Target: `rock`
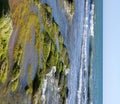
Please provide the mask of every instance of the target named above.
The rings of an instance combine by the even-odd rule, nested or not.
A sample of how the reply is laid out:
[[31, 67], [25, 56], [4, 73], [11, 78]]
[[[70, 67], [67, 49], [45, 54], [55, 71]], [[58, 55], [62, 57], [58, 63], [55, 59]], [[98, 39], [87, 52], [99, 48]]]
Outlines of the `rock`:
[[[47, 5], [41, 4], [36, 0], [35, 1], [29, 0], [9, 0], [10, 9], [11, 15], [11, 19], [9, 16], [9, 21], [12, 21], [12, 26], [11, 24], [3, 28], [2, 24], [0, 24], [0, 30], [2, 27], [5, 34], [8, 28], [10, 28], [12, 32], [13, 33], [9, 32], [10, 38], [10, 39], [5, 38], [6, 43], [5, 41], [4, 43], [9, 45], [4, 46], [8, 48], [8, 56], [7, 54], [7, 50], [4, 58], [6, 67], [1, 61], [2, 67], [0, 67], [0, 81], [4, 84], [0, 85], [5, 87], [0, 87], [0, 93], [3, 93], [2, 90], [4, 90], [4, 95], [5, 96], [0, 96], [0, 101], [5, 103], [16, 104], [16, 103], [21, 104], [22, 100], [22, 104], [26, 104], [26, 102], [30, 103], [33, 102], [33, 104], [45, 104], [50, 104], [49, 102], [51, 102], [51, 104], [57, 104], [60, 100], [62, 104], [67, 101], [64, 101], [66, 96], [66, 82], [63, 80], [66, 80], [65, 74], [59, 74], [64, 71], [62, 70], [67, 70], [63, 68], [68, 60], [69, 60], [67, 54], [65, 54], [63, 59], [62, 53], [63, 55], [63, 51], [66, 51], [66, 48], [63, 48], [64, 44], [62, 36], [60, 32], [59, 27], [52, 17], [52, 13], [51, 9]], [[61, 79], [62, 76], [62, 80], [60, 81], [61, 85], [60, 87], [57, 82]], [[46, 91], [45, 88], [45, 84], [47, 80]], [[55, 77], [55, 75], [59, 75], [61, 77]], [[5, 26], [9, 23], [6, 21]], [[55, 95], [51, 98], [51, 94]], [[4, 16], [3, 19], [7, 19]], [[6, 100], [5, 102], [5, 98], [9, 98]], [[56, 97], [56, 100], [53, 98]], [[6, 72], [2, 72], [2, 70], [4, 71]], [[64, 92], [64, 94], [60, 94]], [[57, 41], [55, 40], [58, 39]], [[60, 51], [59, 49], [60, 46]], [[64, 60], [65, 57], [65, 62]], [[57, 90], [60, 89], [62, 90]], [[41, 100], [39, 99], [42, 98]]]

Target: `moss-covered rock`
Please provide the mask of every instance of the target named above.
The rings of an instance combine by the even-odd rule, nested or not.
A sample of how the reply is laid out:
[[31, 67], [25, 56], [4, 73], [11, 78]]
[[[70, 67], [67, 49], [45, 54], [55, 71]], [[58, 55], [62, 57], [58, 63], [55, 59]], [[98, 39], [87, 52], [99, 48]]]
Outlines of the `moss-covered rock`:
[[[21, 1], [11, 0], [10, 3], [11, 18], [8, 16], [4, 17], [0, 19], [0, 31], [0, 40], [0, 73], [0, 81], [4, 83], [6, 80], [5, 88], [6, 86], [6, 92], [11, 93], [12, 93], [14, 97], [19, 93], [22, 97], [23, 95], [18, 91], [23, 91], [25, 94], [30, 96], [31, 101], [34, 101], [36, 95], [38, 90], [42, 93], [43, 87], [43, 82], [49, 72], [51, 72], [51, 68], [56, 65], [56, 70], [57, 70], [55, 74], [59, 76], [54, 79], [59, 82], [58, 86], [62, 89], [60, 92], [61, 99], [63, 99], [66, 95], [66, 76], [64, 72], [65, 68], [65, 66], [69, 67], [69, 61], [66, 49], [64, 46], [64, 42], [60, 32], [59, 30], [59, 26], [57, 25], [52, 17], [52, 13], [51, 8], [44, 4], [37, 3], [39, 2], [35, 0], [23, 0]], [[39, 94], [39, 97], [41, 97], [41, 94]], [[9, 42], [9, 48], [8, 45], [8, 40]], [[12, 24], [11, 26], [11, 21], [12, 19]], [[16, 32], [17, 28], [19, 30]], [[61, 80], [60, 82], [58, 81]]]
[[8, 70], [8, 56], [7, 58], [8, 44], [9, 38], [11, 34], [12, 30], [12, 22], [10, 18], [10, 14], [7, 14], [3, 16], [0, 18], [0, 80], [2, 83], [6, 83], [5, 82], [7, 78]]

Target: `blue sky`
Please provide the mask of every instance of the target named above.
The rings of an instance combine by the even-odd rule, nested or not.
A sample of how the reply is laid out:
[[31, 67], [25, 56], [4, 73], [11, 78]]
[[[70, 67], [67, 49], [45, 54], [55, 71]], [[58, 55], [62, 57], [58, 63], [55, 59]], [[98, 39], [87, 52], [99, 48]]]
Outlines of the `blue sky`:
[[103, 104], [120, 104], [120, 0], [103, 0]]

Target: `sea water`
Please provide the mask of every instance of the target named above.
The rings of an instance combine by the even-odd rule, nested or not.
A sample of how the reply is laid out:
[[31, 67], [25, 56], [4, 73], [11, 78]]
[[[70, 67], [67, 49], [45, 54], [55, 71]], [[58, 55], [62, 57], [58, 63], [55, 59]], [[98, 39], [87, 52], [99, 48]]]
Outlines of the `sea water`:
[[95, 33], [94, 38], [93, 42], [94, 40], [94, 44], [93, 59], [92, 64], [93, 68], [92, 73], [92, 81], [91, 85], [92, 83], [91, 96], [92, 100], [91, 104], [102, 104], [102, 80], [103, 76], [102, 78], [102, 55], [103, 55], [102, 51], [103, 53], [102, 49], [103, 45], [102, 44], [102, 36], [103, 38], [102, 33], [102, 7], [103, 9], [102, 4], [102, 0], [95, 0], [95, 20], [94, 31]]

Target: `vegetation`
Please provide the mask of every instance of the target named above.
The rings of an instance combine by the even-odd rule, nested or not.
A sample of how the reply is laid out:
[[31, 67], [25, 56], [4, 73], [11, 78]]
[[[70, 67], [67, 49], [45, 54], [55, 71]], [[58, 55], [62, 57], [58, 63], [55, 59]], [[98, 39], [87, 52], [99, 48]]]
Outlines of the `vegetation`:
[[[22, 68], [25, 53], [26, 45], [28, 42], [31, 46], [33, 39], [33, 33], [32, 29], [34, 28], [35, 32], [35, 36], [34, 49], [37, 52], [38, 56], [38, 61], [37, 72], [33, 81], [31, 78], [32, 74], [32, 64], [29, 64], [28, 67], [27, 86], [25, 86], [24, 91], [29, 95], [34, 96], [38, 90], [38, 89], [42, 90], [42, 84], [46, 74], [50, 72], [52, 66], [57, 66], [56, 77], [61, 87], [61, 96], [62, 98], [66, 96], [66, 89], [67, 91], [66, 84], [66, 77], [64, 73], [64, 70], [69, 67], [69, 62], [68, 55], [66, 49], [64, 45], [63, 39], [59, 30], [59, 28], [52, 17], [52, 15], [51, 8], [46, 5], [42, 5], [35, 0], [25, 0], [18, 3], [17, 0], [12, 8], [11, 6], [11, 18], [9, 13], [1, 18], [0, 19], [0, 81], [3, 83], [7, 82], [6, 91], [11, 91], [14, 93], [20, 89], [20, 78], [23, 73], [21, 73], [23, 69]], [[13, 56], [14, 60], [13, 61], [13, 65], [12, 69], [8, 69], [11, 62], [8, 57], [8, 43], [13, 30], [13, 33], [17, 27], [20, 31], [18, 33], [15, 44], [14, 43]], [[64, 77], [62, 81], [60, 81], [60, 77]], [[12, 42], [11, 40], [9, 44]], [[7, 76], [12, 75], [9, 77]]]
[[4, 16], [0, 18], [0, 80], [3, 84], [4, 83], [7, 77], [8, 69], [8, 59], [7, 55], [8, 45], [9, 38], [11, 34], [12, 30], [12, 25], [11, 21], [10, 16], [11, 15], [8, 14], [4, 15]]

